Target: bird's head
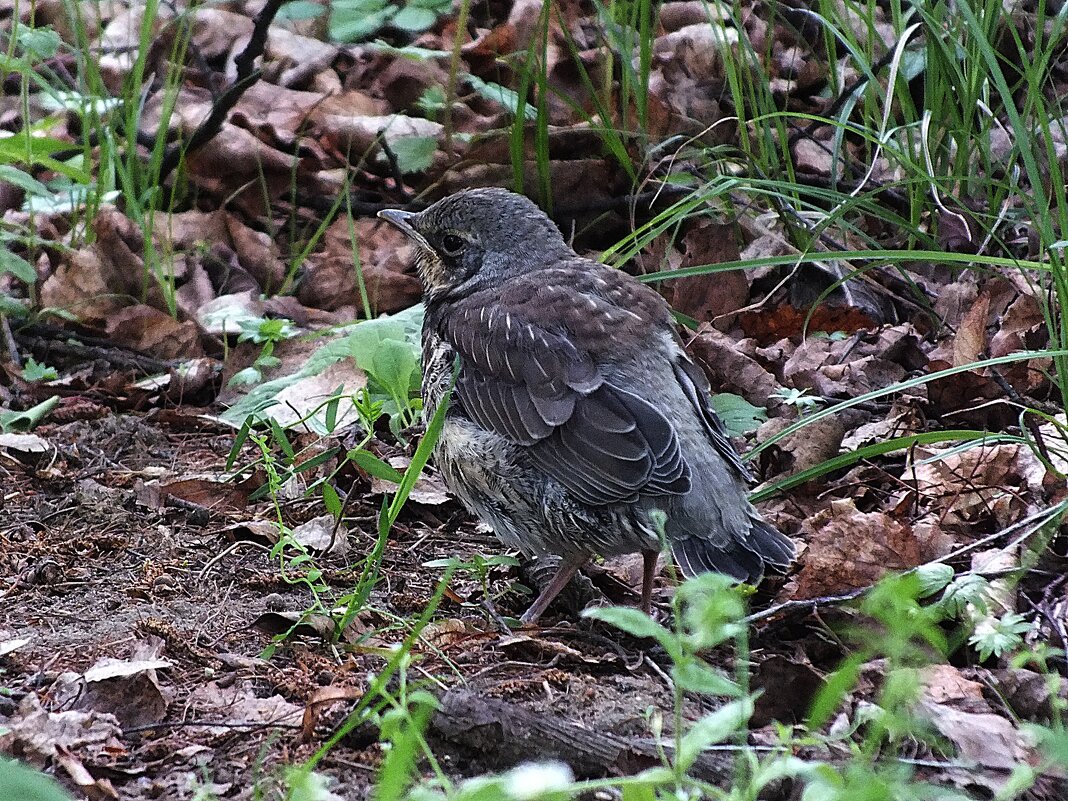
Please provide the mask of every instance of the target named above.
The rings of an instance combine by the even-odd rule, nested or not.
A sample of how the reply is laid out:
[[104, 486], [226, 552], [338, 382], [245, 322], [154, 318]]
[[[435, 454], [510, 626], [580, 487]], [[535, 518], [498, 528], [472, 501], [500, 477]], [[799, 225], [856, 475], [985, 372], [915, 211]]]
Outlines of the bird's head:
[[497, 284], [506, 279], [573, 253], [552, 221], [528, 198], [499, 188], [467, 189], [445, 198], [418, 213], [396, 210], [382, 210], [378, 215], [396, 226], [414, 242], [418, 250], [417, 269], [430, 300], [460, 297]]

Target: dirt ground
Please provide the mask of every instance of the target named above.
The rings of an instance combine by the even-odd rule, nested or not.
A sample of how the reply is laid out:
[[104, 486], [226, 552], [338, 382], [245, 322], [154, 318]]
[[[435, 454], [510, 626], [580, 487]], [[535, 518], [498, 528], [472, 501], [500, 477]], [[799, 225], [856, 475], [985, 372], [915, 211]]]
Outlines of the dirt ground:
[[[310, 738], [301, 731], [302, 714], [325, 692], [358, 695], [370, 673], [383, 667], [382, 648], [403, 640], [405, 626], [429, 601], [442, 570], [420, 566], [433, 559], [501, 549], [491, 535], [479, 532], [451, 502], [433, 507], [411, 503], [387, 545], [382, 580], [356, 623], [367, 636], [356, 645], [334, 645], [317, 636], [291, 635], [268, 660], [261, 658], [282, 615], [308, 609], [309, 592], [283, 579], [267, 548], [233, 536], [232, 521], [268, 511], [266, 501], [238, 512], [212, 511], [195, 504], [153, 506], [145, 488], [169, 477], [222, 473], [233, 435], [224, 431], [195, 433], [145, 417], [113, 416], [47, 428], [39, 432], [56, 450], [34, 465], [2, 464], [4, 522], [0, 528], [0, 574], [5, 574], [0, 641], [26, 640], [24, 645], [0, 657], [0, 683], [10, 691], [0, 699], [0, 715], [11, 716], [31, 702], [55, 712], [90, 710], [79, 724], [97, 731], [99, 747], [80, 752], [101, 794], [127, 799], [186, 798], [198, 783], [227, 798], [252, 798], [256, 787], [272, 786], [275, 767], [308, 759], [341, 721], [349, 701], [327, 707]], [[440, 694], [453, 686], [621, 738], [648, 737], [647, 710], [672, 708], [665, 656], [575, 617], [567, 608], [548, 616], [543, 629], [504, 635], [479, 603], [480, 587], [474, 579], [458, 575], [418, 648], [408, 678]], [[365, 798], [381, 754], [376, 735], [356, 731], [326, 755], [318, 769], [339, 778], [344, 798]], [[357, 581], [362, 557], [373, 545], [377, 498], [370, 495], [350, 505], [350, 553], [344, 560], [321, 560], [330, 585], [343, 594]], [[469, 744], [437, 736], [444, 766], [457, 777], [513, 762], [507, 748], [475, 755]], [[163, 665], [130, 675], [121, 669], [90, 692], [74, 678], [109, 659], [127, 665], [158, 659]], [[283, 516], [291, 526], [319, 512], [302, 499], [284, 503]], [[490, 585], [496, 592], [519, 580], [513, 567], [493, 568]], [[520, 612], [527, 597], [509, 591], [497, 604], [502, 615]], [[100, 722], [99, 712], [112, 710], [122, 728]], [[607, 575], [609, 590], [623, 584]]]

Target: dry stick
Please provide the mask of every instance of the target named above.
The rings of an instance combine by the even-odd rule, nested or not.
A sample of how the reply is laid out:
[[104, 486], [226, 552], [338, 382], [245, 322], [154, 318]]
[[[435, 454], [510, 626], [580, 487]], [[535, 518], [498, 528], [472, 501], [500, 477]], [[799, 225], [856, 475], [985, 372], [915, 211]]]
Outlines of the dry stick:
[[257, 82], [262, 75], [262, 70], [254, 70], [254, 62], [264, 51], [270, 26], [279, 9], [287, 0], [268, 0], [255, 19], [252, 35], [244, 50], [234, 60], [237, 70], [236, 81], [217, 97], [208, 116], [197, 128], [186, 144], [179, 143], [168, 148], [161, 161], [158, 183], [162, 183], [177, 166], [184, 156], [198, 149], [216, 136], [221, 129], [228, 115], [247, 89]]
[[[1056, 512], [1062, 510], [1063, 503], [1031, 515], [1001, 530], [955, 550], [948, 554], [923, 565], [943, 563], [978, 549], [1015, 531], [1037, 521], [1038, 525], [1019, 536], [1009, 545], [1013, 547], [1029, 537], [1051, 519]], [[835, 605], [854, 600], [869, 591], [875, 585], [870, 585], [843, 594], [807, 599], [787, 601], [748, 616], [743, 621], [747, 626], [786, 612], [810, 611], [822, 605]], [[970, 570], [961, 575], [965, 575], [983, 571], [979, 570]]]
[[166, 372], [181, 365], [181, 360], [171, 361], [159, 360], [92, 337], [86, 337], [74, 332], [42, 324], [34, 324], [14, 333], [14, 338], [30, 350], [47, 353], [55, 353], [85, 360], [101, 360], [121, 369], [132, 369], [149, 374]]
[[2, 330], [5, 348], [9, 354], [10, 360], [15, 367], [22, 368], [22, 363], [18, 348], [13, 335], [7, 315], [0, 314], [0, 330]]

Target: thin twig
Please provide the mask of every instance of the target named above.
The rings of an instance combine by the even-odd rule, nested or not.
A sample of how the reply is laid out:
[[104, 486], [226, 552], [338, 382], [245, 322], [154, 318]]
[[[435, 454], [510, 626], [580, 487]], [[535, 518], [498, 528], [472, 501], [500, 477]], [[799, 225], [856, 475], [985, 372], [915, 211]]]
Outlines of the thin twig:
[[246, 47], [234, 60], [237, 70], [236, 78], [233, 84], [220, 94], [212, 106], [208, 116], [197, 128], [186, 143], [178, 143], [168, 148], [161, 161], [158, 183], [162, 183], [177, 166], [184, 157], [201, 147], [217, 135], [231, 111], [246, 91], [261, 78], [263, 71], [254, 69], [255, 60], [263, 54], [270, 26], [279, 9], [287, 0], [268, 0], [255, 19], [252, 35]]

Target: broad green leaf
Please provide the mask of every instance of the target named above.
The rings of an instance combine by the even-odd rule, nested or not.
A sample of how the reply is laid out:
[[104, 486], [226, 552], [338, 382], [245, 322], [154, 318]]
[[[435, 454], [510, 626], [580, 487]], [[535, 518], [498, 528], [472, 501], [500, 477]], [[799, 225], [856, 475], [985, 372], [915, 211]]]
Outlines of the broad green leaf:
[[24, 171], [7, 164], [0, 164], [0, 182], [10, 183], [22, 189], [28, 194], [42, 196], [50, 196], [51, 192], [45, 185]]
[[332, 40], [343, 42], [354, 42], [367, 38], [382, 28], [397, 11], [395, 7], [387, 6], [384, 0], [336, 0], [331, 6], [329, 25], [329, 35]]
[[[432, 165], [434, 155], [437, 150], [437, 141], [435, 137], [427, 136], [403, 137], [395, 139], [390, 143], [390, 148], [396, 157], [398, 165], [402, 173], [406, 174], [424, 171]], [[402, 15], [398, 14], [398, 18]]]
[[0, 275], [7, 273], [12, 275], [17, 279], [27, 284], [36, 282], [36, 272], [32, 264], [6, 247], [0, 245]]
[[361, 449], [355, 449], [348, 452], [348, 458], [370, 475], [400, 485], [404, 478], [403, 474], [368, 451]]
[[419, 358], [408, 343], [389, 339], [381, 341], [371, 357], [371, 362], [368, 370], [381, 385], [395, 397], [406, 397], [416, 387], [420, 366]]
[[308, 0], [293, 0], [293, 2], [286, 3], [279, 10], [276, 19], [283, 20], [300, 21], [314, 19], [320, 16], [328, 10], [325, 6]]
[[648, 615], [637, 609], [629, 607], [604, 607], [584, 610], [583, 616], [607, 623], [635, 637], [644, 638], [653, 638], [662, 645], [674, 641], [674, 635], [663, 626], [655, 621]]
[[49, 26], [39, 27], [32, 27], [24, 25], [18, 25], [17, 41], [20, 47], [27, 56], [35, 60], [39, 61], [51, 58], [56, 55], [62, 42], [60, 34]]
[[707, 695], [718, 695], [736, 697], [740, 696], [740, 688], [737, 683], [726, 677], [723, 673], [692, 659], [688, 659], [672, 667], [672, 677], [676, 684], [683, 690], [700, 693]]
[[409, 4], [396, 13], [390, 21], [391, 26], [416, 33], [422, 32], [434, 25], [437, 15], [431, 10]]
[[930, 563], [919, 566], [915, 571], [920, 583], [920, 592], [918, 597], [927, 598], [939, 592], [947, 586], [954, 576], [953, 568], [943, 563]]
[[712, 397], [712, 405], [716, 412], [722, 420], [730, 436], [739, 436], [755, 431], [767, 418], [766, 409], [752, 405], [741, 396], [729, 393], [719, 393]]
[[4, 757], [0, 757], [0, 798], [22, 801], [70, 801], [70, 797], [54, 779], [28, 766]]

